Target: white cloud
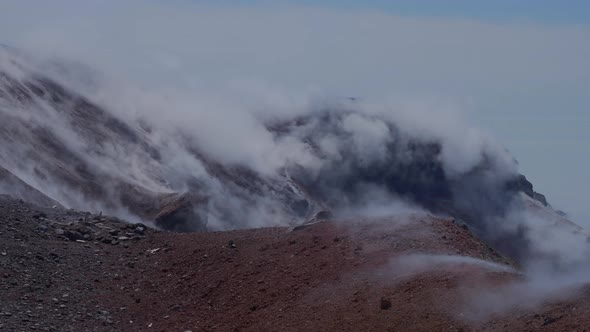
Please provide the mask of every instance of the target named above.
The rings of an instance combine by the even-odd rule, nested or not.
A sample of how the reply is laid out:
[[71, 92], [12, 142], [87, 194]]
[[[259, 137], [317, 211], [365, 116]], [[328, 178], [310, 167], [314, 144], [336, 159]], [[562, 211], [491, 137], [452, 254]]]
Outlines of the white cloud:
[[[209, 90], [217, 91], [220, 97], [212, 103], [221, 108], [248, 107], [267, 116], [274, 111], [293, 112], [302, 107], [285, 107], [297, 99], [269, 91], [268, 87], [279, 91], [283, 88], [293, 94], [334, 95], [377, 98], [430, 100], [428, 116], [439, 123], [452, 122], [446, 118], [446, 104], [471, 108], [481, 112], [470, 114], [495, 131], [502, 131], [501, 142], [518, 149], [516, 155], [535, 175], [532, 180], [559, 206], [590, 217], [590, 211], [583, 202], [573, 203], [575, 197], [585, 192], [583, 168], [557, 174], [553, 154], [569, 152], [570, 162], [580, 155], [590, 155], [585, 147], [571, 148], [572, 140], [553, 145], [548, 151], [535, 152], [519, 140], [548, 133], [545, 129], [533, 130], [551, 121], [536, 114], [577, 114], [584, 109], [585, 89], [590, 83], [590, 26], [507, 22], [494, 23], [452, 18], [409, 18], [373, 11], [355, 11], [288, 6], [216, 7], [181, 2], [121, 1], [85, 2], [66, 0], [48, 2], [7, 0], [0, 3], [0, 42], [35, 50], [37, 54], [50, 54], [64, 56], [90, 63], [111, 76], [134, 80], [145, 86], [170, 89], [172, 98], [180, 90], [189, 95], [210, 95]], [[466, 165], [469, 159], [457, 161], [456, 157], [473, 158], [466, 143], [473, 142], [472, 148], [477, 149], [482, 142], [471, 133], [465, 133], [465, 138], [442, 153], [452, 152], [445, 162]], [[254, 94], [269, 99], [265, 106], [229, 87], [237, 85], [261, 90]], [[579, 134], [586, 129], [558, 117], [550, 120], [560, 124], [561, 132], [551, 132], [550, 136], [559, 136], [565, 130]], [[236, 129], [225, 125], [205, 129], [231, 132]], [[236, 113], [235, 120], [248, 127], [249, 120]], [[575, 194], [560, 195], [562, 182]], [[144, 111], [146, 101], [126, 107]], [[178, 102], [175, 107], [191, 112], [195, 109]], [[260, 136], [261, 151], [270, 139]], [[224, 101], [228, 88], [232, 94], [232, 102]], [[261, 152], [254, 159], [269, 158]], [[198, 107], [209, 107], [204, 101]], [[239, 154], [240, 144], [234, 146]]]
[[185, 4], [157, 2], [129, 2], [109, 1], [93, 4], [70, 1], [36, 2], [34, 12], [27, 1], [4, 1], [0, 8], [1, 39], [7, 42], [94, 61], [132, 73], [138, 77], [165, 78], [166, 83], [184, 81], [224, 82], [235, 79], [256, 79], [299, 89], [318, 87], [351, 94], [372, 95], [393, 92], [448, 94], [467, 97], [481, 89], [517, 89], [555, 82], [587, 80], [590, 69], [587, 58], [590, 48], [586, 42], [589, 31], [587, 27], [508, 23], [496, 24], [457, 19], [407, 18], [376, 12], [363, 11], [355, 12], [321, 9], [310, 7], [285, 7], [219, 8]]

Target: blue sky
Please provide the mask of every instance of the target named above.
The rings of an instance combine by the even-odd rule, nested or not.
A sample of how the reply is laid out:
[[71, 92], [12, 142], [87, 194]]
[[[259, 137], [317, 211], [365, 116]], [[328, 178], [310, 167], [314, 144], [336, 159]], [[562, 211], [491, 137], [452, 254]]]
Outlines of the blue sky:
[[299, 0], [287, 1], [217, 0], [215, 1], [196, 1], [201, 3], [229, 6], [252, 6], [253, 2], [259, 5], [300, 5], [349, 10], [377, 10], [405, 16], [455, 17], [479, 20], [531, 20], [548, 23], [576, 23], [585, 24], [590, 23], [590, 2], [583, 0], [442, 0], [371, 0], [364, 1], [354, 0]]
[[[500, 20], [511, 20], [530, 19], [545, 22], [564, 23], [590, 23], [590, 2], [582, 0], [451, 0], [443, 1], [437, 0], [365, 1], [350, 1], [324, 0], [325, 4], [331, 6], [363, 7], [389, 11], [401, 15], [417, 15], [447, 17], [461, 17], [473, 19]], [[303, 1], [309, 4], [318, 3], [317, 1]]]
[[311, 91], [337, 95], [363, 97], [369, 100], [409, 100], [433, 109], [458, 108], [479, 127], [487, 131], [516, 156], [524, 172], [557, 208], [567, 211], [581, 224], [590, 225], [590, 205], [587, 198], [590, 185], [590, 100], [590, 1], [572, 0], [555, 1], [543, 0], [449, 0], [365, 1], [335, 0], [311, 1], [200, 1], [186, 0], [164, 1], [110, 1], [92, 2], [68, 0], [44, 1], [0, 0], [0, 42], [50, 54], [82, 59], [100, 68], [134, 78], [143, 83], [160, 84], [167, 88], [177, 85], [183, 90], [188, 86], [220, 86], [228, 82], [245, 81], [297, 95]]

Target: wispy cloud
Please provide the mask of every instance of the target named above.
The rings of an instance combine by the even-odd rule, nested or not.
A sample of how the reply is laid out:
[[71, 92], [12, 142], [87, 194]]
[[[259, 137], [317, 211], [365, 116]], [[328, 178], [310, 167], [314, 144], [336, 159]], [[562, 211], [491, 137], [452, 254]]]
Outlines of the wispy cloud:
[[[585, 129], [580, 124], [585, 118], [585, 89], [590, 83], [590, 27], [582, 25], [543, 24], [528, 22], [486, 22], [455, 18], [417, 18], [397, 16], [387, 12], [319, 8], [286, 4], [271, 6], [259, 3], [254, 6], [205, 5], [188, 2], [125, 1], [82, 2], [67, 0], [47, 2], [6, 0], [0, 4], [0, 41], [33, 50], [37, 53], [64, 56], [89, 62], [101, 70], [127, 79], [132, 78], [142, 85], [190, 92], [227, 89], [236, 86], [289, 91], [289, 95], [328, 94], [376, 99], [410, 100], [414, 103], [447, 110], [451, 107], [474, 110], [471, 116], [499, 134], [501, 141], [512, 149], [540, 189], [546, 192], [556, 205], [582, 216], [590, 216], [590, 210], [574, 200], [584, 192], [584, 167], [573, 167], [567, 172], [557, 173], [560, 157], [571, 165], [580, 154], [586, 154], [583, 146], [574, 146], [575, 142], [584, 140]], [[549, 151], [531, 148], [531, 142], [543, 142]], [[566, 130], [571, 139], [547, 143], [554, 136], [565, 137]], [[240, 103], [251, 103], [249, 97], [241, 96]], [[565, 182], [569, 193], [560, 193]], [[275, 98], [265, 91], [266, 98]], [[271, 104], [284, 97], [276, 97]]]

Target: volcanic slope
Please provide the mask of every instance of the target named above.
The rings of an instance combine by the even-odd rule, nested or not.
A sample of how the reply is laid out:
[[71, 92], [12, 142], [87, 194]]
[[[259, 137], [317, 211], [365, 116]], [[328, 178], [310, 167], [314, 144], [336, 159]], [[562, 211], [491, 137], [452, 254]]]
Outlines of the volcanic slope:
[[[532, 184], [519, 173], [512, 156], [492, 142], [476, 137], [476, 148], [455, 142], [456, 131], [439, 133], [436, 125], [421, 118], [404, 121], [396, 108], [378, 111], [360, 103], [336, 101], [327, 105], [317, 103], [278, 118], [249, 115], [254, 127], [243, 137], [225, 135], [219, 139], [202, 134], [194, 126], [212, 117], [193, 104], [190, 112], [169, 123], [137, 106], [132, 116], [119, 98], [101, 98], [84, 89], [86, 81], [101, 81], [85, 71], [82, 79], [72, 81], [67, 73], [76, 71], [76, 66], [65, 64], [52, 71], [46, 61], [35, 60], [13, 49], [0, 46], [0, 167], [26, 185], [64, 206], [84, 210], [101, 211], [130, 220], [152, 222], [164, 229], [186, 231], [221, 230], [269, 226], [294, 225], [326, 207], [334, 211], [373, 204], [376, 199], [408, 201], [432, 211], [460, 217], [487, 234], [488, 218], [502, 215], [520, 191], [547, 205], [544, 196], [534, 192]], [[15, 195], [11, 183], [5, 184], [0, 173], [0, 192]], [[246, 140], [241, 151], [221, 152]], [[228, 114], [222, 122], [235, 122], [237, 114]], [[109, 90], [108, 81], [100, 87]], [[204, 118], [193, 119], [195, 113]], [[260, 146], [266, 146], [261, 156]]]
[[[270, 148], [262, 158], [256, 158], [258, 144], [244, 145], [247, 160], [227, 161], [212, 144], [211, 137], [196, 136], [179, 123], [167, 125], [147, 115], [130, 116], [84, 89], [18, 52], [0, 47], [0, 192], [16, 197], [0, 196], [0, 326], [7, 330], [102, 331], [251, 330], [478, 330], [575, 329], [585, 326], [586, 301], [566, 291], [570, 288], [580, 291], [590, 273], [583, 269], [590, 254], [586, 232], [554, 210], [518, 170], [517, 163], [506, 151], [484, 139], [474, 152], [431, 127], [401, 121], [394, 108], [382, 113], [355, 102], [318, 105], [281, 119], [258, 119], [250, 136], [266, 138]], [[243, 229], [220, 232], [182, 234], [158, 231], [133, 222], [141, 220], [164, 229], [186, 232]], [[300, 224], [319, 211], [324, 221]], [[353, 215], [382, 215], [385, 208], [391, 217], [377, 218], [349, 217]], [[548, 283], [534, 283], [545, 274], [560, 277]], [[251, 158], [273, 167], [251, 164]], [[539, 273], [530, 267], [545, 266]], [[510, 255], [518, 264], [501, 255]]]
[[584, 298], [575, 301], [550, 303], [529, 311], [520, 309], [474, 322], [463, 311], [468, 303], [465, 295], [523, 278], [515, 264], [475, 238], [466, 227], [447, 219], [419, 213], [379, 219], [324, 221], [295, 230], [283, 227], [204, 233], [176, 233], [156, 231], [137, 224], [124, 223], [114, 218], [59, 208], [44, 208], [5, 196], [0, 196], [0, 328], [9, 331], [32, 329], [50, 331], [302, 331], [369, 331], [568, 330], [588, 326], [589, 301]]

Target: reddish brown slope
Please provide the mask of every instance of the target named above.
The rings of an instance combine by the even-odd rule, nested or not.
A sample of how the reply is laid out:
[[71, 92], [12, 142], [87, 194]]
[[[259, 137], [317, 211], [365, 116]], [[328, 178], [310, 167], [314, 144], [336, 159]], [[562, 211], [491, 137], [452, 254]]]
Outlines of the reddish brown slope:
[[[442, 330], [468, 328], [465, 324], [454, 319], [455, 313], [447, 310], [445, 301], [458, 301], [453, 291], [469, 272], [469, 279], [474, 282], [482, 278], [502, 278], [501, 274], [470, 266], [455, 267], [408, 279], [396, 278], [390, 267], [390, 260], [398, 255], [417, 252], [470, 255], [501, 262], [505, 260], [471, 237], [468, 231], [448, 221], [429, 217], [414, 217], [411, 222], [391, 219], [367, 224], [327, 222], [314, 225], [300, 231], [290, 232], [284, 228], [259, 229], [207, 234], [182, 234], [160, 233], [139, 244], [146, 251], [160, 248], [157, 252], [141, 255], [141, 273], [127, 275], [121, 270], [122, 278], [113, 281], [112, 290], [117, 296], [113, 300], [127, 307], [126, 314], [134, 322], [124, 321], [125, 328], [141, 330], [148, 326], [155, 330], [171, 331], [184, 329], [229, 331], [324, 330]], [[381, 298], [393, 306], [388, 309], [381, 309]]]
[[[212, 233], [184, 234], [148, 231], [97, 216], [59, 209], [44, 209], [0, 196], [0, 330], [97, 331], [441, 331], [496, 330], [568, 330], [589, 327], [590, 302], [587, 297], [493, 318], [485, 322], [469, 322], [462, 314], [465, 304], [465, 289], [485, 289], [520, 277], [515, 274], [476, 264], [426, 265], [421, 272], [408, 265], [395, 264], [397, 258], [420, 253], [462, 255], [482, 259], [509, 268], [512, 264], [472, 236], [469, 231], [447, 220], [424, 215], [355, 222], [333, 221], [316, 224], [297, 231], [281, 228], [271, 228]], [[73, 231], [88, 234], [84, 242], [70, 241]]]

